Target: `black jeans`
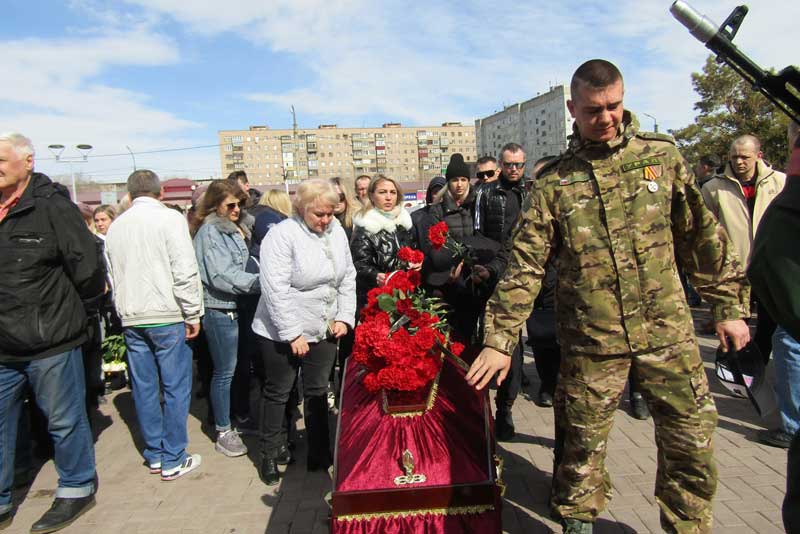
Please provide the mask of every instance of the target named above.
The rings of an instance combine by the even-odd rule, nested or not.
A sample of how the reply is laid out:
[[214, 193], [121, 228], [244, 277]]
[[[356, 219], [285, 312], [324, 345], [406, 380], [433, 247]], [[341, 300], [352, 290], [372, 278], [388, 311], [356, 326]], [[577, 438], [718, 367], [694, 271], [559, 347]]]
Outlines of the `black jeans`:
[[522, 369], [523, 359], [523, 345], [520, 335], [520, 339], [515, 350], [512, 355], [511, 367], [507, 376], [503, 383], [498, 387], [496, 399], [496, 403], [499, 411], [510, 409], [514, 402], [521, 388]]
[[303, 375], [304, 414], [308, 440], [308, 457], [318, 463], [326, 462], [331, 458], [326, 395], [329, 376], [336, 356], [336, 348], [334, 343], [327, 341], [316, 343], [309, 343], [310, 350], [304, 357], [300, 358], [293, 355], [289, 344], [274, 341], [258, 336], [265, 373], [261, 402], [261, 454], [268, 457], [276, 452], [279, 447], [287, 443], [286, 428], [284, 424], [285, 412], [292, 388], [301, 367]]
[[231, 418], [246, 419], [250, 417], [250, 388], [251, 368], [262, 385], [264, 377], [263, 365], [259, 352], [258, 337], [252, 330], [251, 325], [256, 311], [257, 299], [246, 299], [242, 298], [239, 302], [239, 312], [238, 321], [239, 325], [238, 354], [237, 362], [231, 387]]

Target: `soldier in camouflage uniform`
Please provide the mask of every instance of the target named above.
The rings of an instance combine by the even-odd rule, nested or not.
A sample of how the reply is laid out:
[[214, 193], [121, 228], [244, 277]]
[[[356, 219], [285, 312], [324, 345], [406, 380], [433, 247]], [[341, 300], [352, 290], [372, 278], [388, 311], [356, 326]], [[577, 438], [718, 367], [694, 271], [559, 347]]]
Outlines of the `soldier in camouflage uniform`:
[[504, 380], [521, 326], [531, 310], [550, 250], [555, 254], [558, 279], [556, 298], [557, 332], [563, 350], [558, 396], [563, 395], [565, 442], [562, 461], [557, 469], [551, 503], [567, 532], [587, 533], [607, 502], [612, 485], [604, 464], [606, 446], [614, 415], [632, 365], [655, 422], [658, 451], [658, 471], [655, 491], [664, 530], [675, 533], [710, 533], [716, 478], [711, 441], [717, 418], [678, 272], [676, 252], [697, 291], [711, 304], [717, 332], [726, 349], [729, 337], [738, 349], [750, 339], [746, 324], [745, 279], [728, 237], [705, 206], [690, 170], [669, 136], [641, 132], [634, 116], [622, 109], [623, 83], [617, 67], [600, 59], [583, 64], [573, 75], [570, 108], [576, 127], [567, 152], [544, 169], [534, 185], [516, 229], [509, 264], [485, 310], [485, 347], [466, 376], [480, 390], [499, 371], [498, 383]]

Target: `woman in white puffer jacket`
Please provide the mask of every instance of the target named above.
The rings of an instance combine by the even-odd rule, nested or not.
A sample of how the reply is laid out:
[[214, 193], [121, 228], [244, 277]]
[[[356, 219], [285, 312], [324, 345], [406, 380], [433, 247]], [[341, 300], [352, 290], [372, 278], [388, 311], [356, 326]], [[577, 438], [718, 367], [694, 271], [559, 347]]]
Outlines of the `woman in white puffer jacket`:
[[279, 481], [277, 464], [286, 465], [292, 461], [284, 425], [284, 413], [291, 389], [301, 366], [303, 370], [304, 415], [308, 440], [308, 470], [326, 470], [332, 463], [328, 431], [327, 386], [336, 353], [335, 341], [354, 327], [356, 302], [355, 272], [346, 235], [332, 212], [340, 198], [328, 181], [315, 179], [300, 184], [294, 200], [294, 215], [273, 227], [263, 240], [260, 252], [260, 268], [261, 295], [252, 328], [259, 337], [266, 378], [262, 392], [261, 448], [262, 456], [259, 474], [266, 484], [273, 485]]

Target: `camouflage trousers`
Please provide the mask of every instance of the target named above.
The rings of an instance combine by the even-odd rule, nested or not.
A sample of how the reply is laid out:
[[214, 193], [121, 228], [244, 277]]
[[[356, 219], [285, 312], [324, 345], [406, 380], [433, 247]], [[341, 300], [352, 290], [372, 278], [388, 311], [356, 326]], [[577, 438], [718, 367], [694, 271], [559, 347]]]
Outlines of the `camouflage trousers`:
[[614, 416], [627, 381], [631, 365], [655, 422], [655, 438], [658, 450], [655, 496], [660, 508], [662, 529], [670, 533], [711, 533], [712, 499], [716, 489], [717, 474], [713, 457], [712, 436], [718, 419], [696, 342], [692, 340], [650, 352], [617, 356], [574, 354], [565, 354], [562, 360], [556, 398], [557, 437], [563, 436], [563, 449], [554, 477], [551, 505], [557, 516], [594, 522], [611, 495], [611, 482], [605, 463], [607, 442]]

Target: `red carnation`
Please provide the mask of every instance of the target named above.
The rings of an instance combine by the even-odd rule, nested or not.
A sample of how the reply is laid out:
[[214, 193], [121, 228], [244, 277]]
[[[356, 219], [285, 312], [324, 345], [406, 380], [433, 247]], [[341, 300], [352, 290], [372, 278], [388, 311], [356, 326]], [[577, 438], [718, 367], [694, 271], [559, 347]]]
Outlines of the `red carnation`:
[[416, 264], [421, 263], [424, 259], [424, 254], [420, 251], [414, 249], [410, 247], [405, 246], [400, 248], [397, 254], [398, 259], [405, 262], [409, 264]]
[[428, 234], [428, 239], [435, 250], [439, 250], [445, 245], [449, 231], [448, 225], [443, 221], [442, 221], [430, 227]]

